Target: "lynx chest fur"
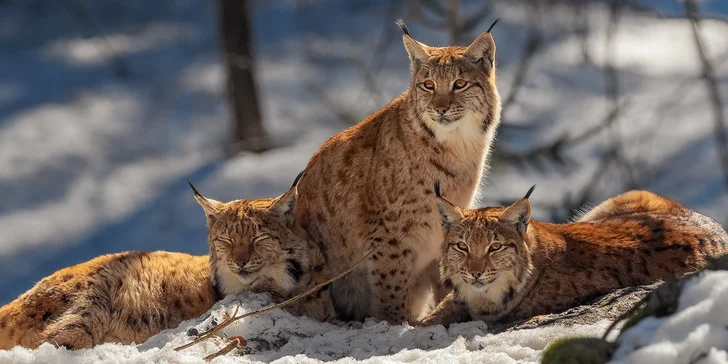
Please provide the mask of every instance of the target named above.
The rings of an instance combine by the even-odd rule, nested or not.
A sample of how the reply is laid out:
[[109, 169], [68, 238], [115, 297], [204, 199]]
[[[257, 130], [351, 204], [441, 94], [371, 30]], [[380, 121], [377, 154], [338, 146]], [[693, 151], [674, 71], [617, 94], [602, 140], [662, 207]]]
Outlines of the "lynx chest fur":
[[442, 279], [453, 289], [453, 293], [425, 320], [427, 324], [455, 322], [466, 318], [461, 309], [466, 308], [470, 318], [491, 321], [530, 317], [535, 315], [562, 311], [579, 303], [618, 288], [652, 283], [702, 269], [708, 259], [728, 253], [728, 235], [716, 222], [677, 203], [645, 191], [632, 191], [606, 201], [589, 212], [576, 222], [564, 224], [548, 224], [530, 219], [531, 209], [528, 199], [524, 198], [507, 208], [486, 208], [475, 210], [461, 210], [442, 199], [440, 203], [444, 224], [449, 227], [447, 242], [441, 262]]
[[334, 136], [319, 149], [309, 162], [299, 186], [300, 198], [294, 212], [296, 220], [327, 250], [333, 272], [342, 272], [371, 249], [376, 249], [362, 269], [333, 284], [332, 293], [338, 313], [347, 319], [371, 316], [396, 322], [407, 320], [414, 322], [420, 318], [427, 303], [432, 282], [436, 281], [436, 263], [443, 239], [433, 188], [433, 181], [440, 181], [448, 190], [448, 197], [466, 207], [473, 199], [483, 173], [500, 114], [500, 101], [495, 84], [495, 45], [490, 33], [484, 33], [468, 47], [432, 48], [412, 39], [403, 25], [404, 43], [410, 57], [413, 76], [409, 90], [357, 125]]

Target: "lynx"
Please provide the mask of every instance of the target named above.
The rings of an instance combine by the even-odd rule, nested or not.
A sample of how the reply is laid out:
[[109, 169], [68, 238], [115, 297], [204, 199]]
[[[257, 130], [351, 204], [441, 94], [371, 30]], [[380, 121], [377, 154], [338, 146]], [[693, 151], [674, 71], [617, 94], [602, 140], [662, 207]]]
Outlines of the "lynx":
[[17, 345], [34, 348], [45, 342], [65, 347], [69, 350], [87, 348], [106, 342], [114, 342], [126, 344], [143, 342], [161, 330], [174, 327], [184, 320], [199, 316], [211, 308], [213, 303], [222, 296], [211, 283], [209, 265], [205, 256], [192, 256], [182, 253], [134, 251], [101, 256], [81, 264], [60, 270], [38, 282], [35, 286], [14, 301], [0, 308], [0, 349], [9, 349]]
[[[300, 173], [290, 190], [276, 199], [238, 200], [226, 203], [204, 197], [193, 187], [195, 198], [205, 212], [209, 229], [208, 240], [210, 248], [210, 265], [213, 283], [224, 296], [247, 291], [268, 292], [279, 302], [309, 290], [332, 276], [326, 255], [293, 220], [293, 211], [298, 196], [296, 186], [300, 178]], [[333, 321], [335, 316], [328, 285], [288, 307], [295, 313], [323, 321]]]
[[439, 220], [432, 186], [435, 180], [441, 181], [452, 201], [463, 206], [469, 205], [473, 200], [485, 168], [500, 116], [500, 100], [495, 81], [495, 44], [489, 31], [482, 34], [468, 47], [431, 47], [412, 39], [405, 24], [398, 22], [403, 31], [403, 41], [411, 62], [412, 77], [409, 89], [386, 106], [356, 125], [333, 136], [311, 157], [299, 186], [301, 196], [293, 214], [315, 241], [326, 247], [333, 271], [343, 271], [371, 249], [376, 249], [361, 269], [332, 284], [331, 292], [338, 314], [345, 319], [360, 319], [368, 315], [393, 322], [416, 321], [422, 317], [431, 296], [431, 288], [437, 280], [437, 262], [444, 236]]
[[[175, 327], [181, 322], [201, 315], [223, 296], [248, 291], [269, 292], [279, 301], [319, 283], [312, 278], [318, 271], [327, 276], [324, 258], [318, 248], [295, 234], [291, 220], [291, 209], [296, 202], [295, 184], [288, 192], [275, 199], [241, 200], [225, 203], [203, 197], [194, 189], [195, 197], [206, 213], [209, 230], [210, 256], [198, 256], [166, 252], [127, 252], [102, 256], [78, 265], [60, 270], [42, 280], [26, 293], [0, 309], [0, 349], [9, 349], [17, 345], [34, 348], [45, 342], [72, 349], [88, 348], [104, 342], [141, 343], [162, 330]], [[293, 313], [304, 314], [316, 319], [325, 320], [335, 317], [328, 290], [324, 288], [291, 306]]]
[[462, 210], [444, 199], [438, 200], [444, 226], [449, 230], [440, 266], [442, 279], [453, 291], [424, 322], [424, 324], [446, 324], [470, 318], [492, 322], [504, 319], [515, 319], [562, 311], [583, 301], [622, 287], [648, 284], [698, 270], [704, 267], [708, 258], [728, 253], [728, 235], [718, 223], [675, 202], [646, 191], [631, 191], [603, 202], [576, 222], [563, 224], [551, 224], [532, 220], [529, 198], [532, 188], [526, 196], [507, 208], [491, 207], [474, 210]]

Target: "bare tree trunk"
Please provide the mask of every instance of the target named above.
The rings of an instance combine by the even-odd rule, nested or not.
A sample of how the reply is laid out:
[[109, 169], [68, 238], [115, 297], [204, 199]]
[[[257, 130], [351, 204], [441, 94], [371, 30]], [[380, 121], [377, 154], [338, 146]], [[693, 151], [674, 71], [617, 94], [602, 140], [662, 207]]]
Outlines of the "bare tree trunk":
[[716, 80], [712, 66], [705, 51], [703, 42], [699, 27], [700, 18], [698, 6], [694, 0], [685, 0], [685, 9], [686, 15], [691, 21], [693, 35], [702, 67], [702, 71], [701, 78], [705, 80], [706, 86], [710, 96], [713, 109], [714, 119], [714, 135], [716, 139], [718, 154], [724, 176], [726, 187], [726, 191], [728, 191], [728, 134], [726, 134], [725, 121], [721, 96]]
[[254, 65], [252, 53], [249, 10], [250, 2], [246, 0], [218, 0], [218, 6], [221, 38], [223, 47], [223, 53], [228, 73], [228, 81], [227, 90], [234, 122], [233, 145], [233, 151], [245, 150], [255, 152], [264, 151], [267, 147], [267, 140], [258, 103], [257, 89], [254, 77]]

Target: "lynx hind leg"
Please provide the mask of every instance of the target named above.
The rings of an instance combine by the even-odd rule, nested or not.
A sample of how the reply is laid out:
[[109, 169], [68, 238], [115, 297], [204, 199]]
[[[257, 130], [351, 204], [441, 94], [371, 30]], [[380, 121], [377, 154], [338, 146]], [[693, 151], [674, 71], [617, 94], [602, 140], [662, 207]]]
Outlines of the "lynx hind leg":
[[60, 347], [64, 347], [71, 350], [90, 348], [101, 342], [109, 328], [110, 319], [109, 314], [96, 305], [81, 303], [75, 304], [45, 330], [44, 335], [45, 341]]
[[581, 215], [574, 221], [581, 222], [594, 221], [624, 215], [638, 213], [650, 213], [663, 214], [685, 209], [683, 205], [647, 191], [639, 190], [641, 191], [630, 191], [607, 200]]
[[365, 269], [358, 269], [331, 283], [330, 294], [338, 319], [344, 321], [362, 321], [369, 315], [370, 307], [369, 300], [371, 296], [371, 291], [368, 282], [368, 277], [369, 271]]
[[442, 325], [448, 326], [453, 323], [457, 323], [461, 322], [470, 321], [471, 319], [467, 306], [465, 304], [458, 302], [454, 299], [453, 293], [450, 293], [437, 307], [422, 320], [421, 326]]

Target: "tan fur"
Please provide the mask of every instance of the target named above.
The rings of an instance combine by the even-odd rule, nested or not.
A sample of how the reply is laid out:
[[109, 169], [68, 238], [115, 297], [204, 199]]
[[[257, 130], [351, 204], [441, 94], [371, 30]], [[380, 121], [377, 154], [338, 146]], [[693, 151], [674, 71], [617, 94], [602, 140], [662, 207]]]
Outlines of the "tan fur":
[[[78, 265], [60, 270], [42, 280], [26, 293], [0, 309], [0, 349], [9, 349], [17, 345], [34, 348], [45, 342], [73, 349], [88, 348], [104, 342], [141, 343], [162, 330], [176, 327], [180, 322], [202, 315], [222, 296], [250, 291], [271, 293], [279, 302], [314, 286], [329, 276], [325, 260], [319, 248], [295, 234], [306, 234], [290, 220], [290, 210], [295, 202], [295, 187], [277, 199], [238, 200], [226, 204], [195, 195], [206, 212], [211, 256], [192, 256], [181, 253], [157, 252], [128, 252], [103, 256]], [[328, 289], [324, 288], [291, 306], [291, 312], [329, 321], [335, 316]]]
[[578, 222], [563, 224], [552, 224], [530, 220], [530, 202], [524, 198], [508, 208], [487, 208], [463, 211], [444, 201], [440, 204], [445, 224], [451, 227], [446, 239], [447, 243], [441, 263], [441, 277], [453, 288], [453, 293], [425, 320], [425, 324], [449, 323], [464, 319], [462, 307], [466, 307], [471, 318], [489, 321], [530, 317], [536, 315], [561, 311], [594, 297], [621, 287], [648, 284], [704, 268], [707, 258], [728, 254], [728, 234], [714, 221], [679, 204], [646, 191], [632, 191], [608, 200], [596, 207]]
[[48, 342], [71, 349], [88, 348], [104, 342], [141, 343], [161, 330], [174, 327], [184, 320], [196, 317], [207, 311], [216, 300], [206, 256], [191, 256], [184, 253], [154, 252], [127, 252], [102, 256], [81, 264], [60, 270], [39, 282], [30, 290], [0, 309], [0, 349], [9, 349], [17, 345], [34, 348], [43, 343]]
[[[343, 271], [375, 245], [377, 250], [361, 269], [331, 285], [338, 314], [347, 319], [370, 316], [395, 322], [419, 320], [429, 299], [443, 238], [432, 187], [434, 181], [440, 181], [448, 192], [447, 197], [464, 206], [471, 204], [486, 166], [490, 148], [500, 117], [500, 99], [496, 89], [494, 64], [495, 46], [490, 33], [483, 33], [468, 49], [461, 47], [430, 48], [405, 35], [404, 41], [412, 62], [413, 77], [409, 90], [360, 123], [332, 137], [313, 156], [299, 185], [301, 196], [294, 216], [317, 242], [325, 246], [333, 272]], [[467, 86], [458, 90], [452, 90], [457, 79], [468, 81]], [[425, 88], [428, 81], [432, 81], [433, 90]]]
[[[214, 285], [225, 295], [247, 291], [271, 293], [277, 303], [290, 298], [311, 288], [331, 277], [326, 257], [321, 250], [292, 219], [292, 209], [296, 203], [297, 195], [295, 185], [287, 193], [275, 199], [238, 200], [226, 203], [219, 202], [196, 194], [196, 198], [205, 211], [209, 230], [208, 241], [210, 248], [210, 263]], [[333, 321], [335, 317], [328, 285], [288, 307], [293, 313], [307, 316], [322, 321]]]

